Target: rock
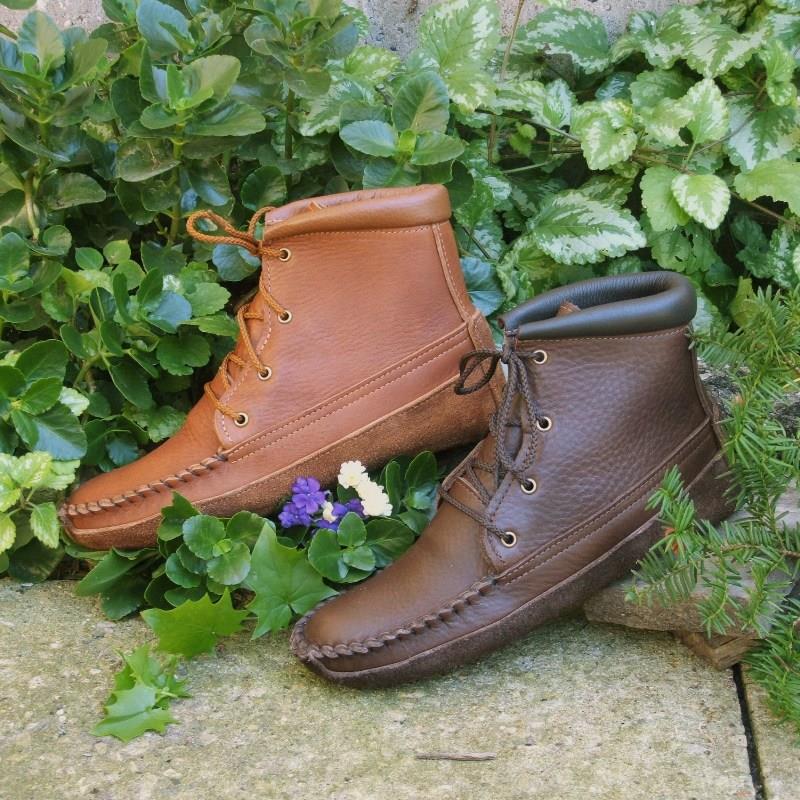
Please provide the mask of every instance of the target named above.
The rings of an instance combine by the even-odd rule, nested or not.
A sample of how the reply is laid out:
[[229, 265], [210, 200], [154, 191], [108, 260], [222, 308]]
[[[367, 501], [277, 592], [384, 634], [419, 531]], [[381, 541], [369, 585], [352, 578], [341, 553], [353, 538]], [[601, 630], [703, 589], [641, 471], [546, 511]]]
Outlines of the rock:
[[[90, 735], [119, 664], [115, 649], [129, 650], [151, 637], [139, 619], [122, 622], [100, 638], [93, 635], [101, 614], [92, 600], [75, 597], [70, 582], [51, 582], [21, 591], [16, 583], [0, 583], [0, 759], [3, 765], [3, 800], [91, 798], [95, 800], [233, 798], [368, 800], [391, 795], [392, 800], [490, 800], [520, 800], [646, 797], [650, 800], [753, 800], [753, 791], [739, 706], [731, 675], [710, 670], [665, 634], [642, 633], [569, 619], [547, 626], [501, 652], [443, 678], [390, 690], [360, 692], [332, 687], [303, 668], [289, 655], [285, 633], [253, 642], [238, 636], [187, 667], [192, 698], [172, 705], [180, 725], [171, 725], [163, 736], [150, 733], [127, 744]], [[425, 754], [496, 757], [483, 761], [419, 760]]]
[[747, 652], [757, 644], [758, 639], [754, 637], [736, 636], [709, 636], [704, 633], [689, 631], [676, 631], [674, 634], [677, 639], [716, 669], [725, 670], [740, 662]]

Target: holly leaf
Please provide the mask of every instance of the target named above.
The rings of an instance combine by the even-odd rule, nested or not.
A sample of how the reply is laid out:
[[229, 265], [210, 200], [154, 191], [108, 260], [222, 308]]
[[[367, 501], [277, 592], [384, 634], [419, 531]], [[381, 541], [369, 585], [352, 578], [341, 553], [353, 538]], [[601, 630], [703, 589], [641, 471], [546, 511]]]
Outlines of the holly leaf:
[[687, 214], [710, 229], [717, 229], [726, 215], [730, 202], [730, 191], [724, 180], [718, 176], [710, 174], [702, 175], [679, 174], [674, 177], [671, 185], [673, 195], [680, 206]]
[[249, 616], [248, 610], [234, 610], [230, 595], [227, 589], [217, 602], [213, 603], [208, 593], [198, 601], [188, 600], [176, 608], [166, 611], [159, 609], [149, 609], [142, 612], [142, 617], [158, 637], [158, 648], [163, 651], [181, 655], [189, 659], [201, 653], [210, 651], [221, 637], [231, 635], [241, 630], [243, 620]]
[[672, 180], [679, 175], [677, 171], [666, 166], [656, 165], [645, 170], [641, 179], [642, 203], [645, 208], [652, 227], [654, 231], [662, 231], [671, 230], [686, 223], [689, 219], [689, 215], [683, 210], [672, 194]]
[[93, 728], [92, 733], [97, 736], [112, 736], [124, 742], [128, 742], [148, 731], [163, 733], [167, 725], [176, 721], [169, 710], [155, 705], [157, 694], [156, 688], [138, 682], [133, 688], [118, 691], [112, 694], [113, 699], [105, 705], [105, 718]]
[[630, 212], [610, 203], [588, 198], [579, 191], [569, 190], [550, 197], [529, 224], [529, 230], [538, 248], [558, 262], [564, 264], [582, 264], [597, 263], [611, 257], [618, 257], [628, 252], [645, 246], [646, 240], [639, 224]]
[[763, 196], [768, 196], [778, 202], [786, 202], [793, 214], [800, 214], [800, 163], [780, 158], [761, 162], [748, 172], [738, 174], [734, 180], [734, 185], [737, 191], [747, 200], [754, 200]]
[[294, 613], [300, 615], [307, 612], [322, 600], [337, 594], [335, 590], [324, 584], [320, 575], [309, 563], [305, 553], [278, 543], [274, 527], [270, 525], [262, 531], [252, 553], [251, 568], [245, 584], [257, 595], [247, 608], [257, 615], [258, 621], [252, 637], [256, 638], [268, 632], [287, 627]]

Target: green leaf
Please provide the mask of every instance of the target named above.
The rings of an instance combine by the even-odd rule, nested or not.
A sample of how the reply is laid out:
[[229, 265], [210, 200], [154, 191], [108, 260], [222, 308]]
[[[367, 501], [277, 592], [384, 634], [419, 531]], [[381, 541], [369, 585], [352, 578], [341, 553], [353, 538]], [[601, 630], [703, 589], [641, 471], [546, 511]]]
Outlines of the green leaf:
[[768, 105], [761, 109], [754, 108], [752, 97], [736, 97], [729, 101], [730, 115], [730, 134], [724, 145], [731, 162], [745, 170], [751, 170], [760, 162], [782, 157], [788, 154], [800, 145], [800, 113], [796, 107], [780, 107]]
[[112, 620], [119, 620], [131, 614], [140, 608], [144, 602], [143, 594], [149, 580], [143, 575], [126, 575], [113, 588], [112, 593], [101, 596], [101, 607], [105, 616]]
[[16, 368], [22, 372], [28, 384], [36, 380], [44, 378], [57, 378], [60, 382], [64, 379], [68, 358], [68, 353], [65, 347], [59, 340], [44, 340], [33, 344], [22, 351], [15, 364]]
[[591, 199], [576, 191], [565, 191], [552, 197], [544, 203], [540, 211], [529, 224], [529, 229], [537, 246], [561, 264], [582, 264], [597, 263], [609, 257], [618, 257], [628, 252], [645, 246], [646, 240], [638, 223], [631, 213], [612, 204]]
[[99, 183], [90, 176], [79, 173], [55, 173], [44, 180], [41, 185], [40, 190], [44, 203], [49, 210], [60, 210], [80, 205], [100, 202], [105, 199], [106, 193]]
[[379, 568], [385, 567], [408, 549], [414, 541], [415, 537], [414, 532], [402, 522], [392, 518], [376, 518], [371, 520], [366, 524], [367, 536], [366, 543], [372, 551], [375, 557], [375, 565]]
[[730, 202], [730, 190], [723, 179], [715, 175], [697, 175], [679, 174], [674, 177], [671, 184], [673, 195], [682, 209], [694, 219], [711, 229], [717, 229], [726, 215]]
[[167, 725], [176, 722], [169, 709], [156, 706], [157, 692], [155, 688], [138, 682], [133, 688], [116, 691], [105, 707], [105, 718], [92, 729], [94, 736], [112, 736], [124, 742], [128, 742], [148, 731], [163, 733]]
[[187, 519], [200, 513], [189, 501], [177, 492], [173, 492], [172, 503], [162, 509], [162, 520], [157, 533], [159, 541], [171, 541], [181, 536], [183, 532], [182, 526]]
[[56, 377], [38, 379], [30, 383], [28, 387], [21, 397], [19, 403], [22, 410], [30, 414], [40, 414], [53, 406], [60, 398], [62, 387], [61, 380]]
[[60, 529], [57, 510], [53, 502], [33, 504], [30, 519], [31, 528], [35, 537], [48, 548], [54, 548], [58, 546]]
[[114, 384], [123, 396], [137, 408], [147, 409], [153, 406], [154, 402], [149, 387], [146, 375], [140, 367], [129, 360], [125, 359], [111, 364], [109, 368], [109, 374]]
[[687, 126], [693, 118], [693, 111], [681, 101], [665, 98], [652, 108], [645, 108], [640, 111], [640, 116], [644, 124], [647, 134], [661, 143], [673, 147], [681, 146], [686, 144], [681, 135], [681, 129]]
[[109, 241], [103, 248], [103, 254], [106, 260], [111, 264], [116, 265], [121, 263], [130, 259], [131, 255], [131, 250], [129, 242], [126, 239]]
[[571, 131], [581, 139], [581, 147], [588, 166], [594, 170], [601, 170], [628, 159], [635, 149], [638, 141], [636, 131], [626, 122], [630, 117], [630, 108], [624, 102], [617, 100], [610, 100], [600, 103], [585, 104], [573, 113]]
[[189, 600], [173, 610], [149, 609], [142, 612], [141, 616], [158, 637], [158, 648], [163, 651], [178, 654], [188, 658], [212, 650], [221, 637], [231, 635], [242, 630], [242, 621], [250, 615], [246, 609], [238, 611], [233, 608], [229, 592], [226, 590], [217, 602], [213, 603], [208, 593], [198, 601]]
[[261, 533], [252, 553], [251, 569], [245, 584], [257, 594], [248, 607], [259, 619], [253, 634], [254, 639], [270, 631], [285, 628], [291, 620], [293, 614], [304, 614], [325, 598], [335, 595], [336, 591], [324, 584], [321, 577], [309, 563], [304, 552], [278, 544], [274, 528], [271, 524]]
[[461, 257], [461, 265], [470, 298], [478, 310], [485, 316], [491, 316], [503, 303], [505, 296], [497, 277], [493, 266], [486, 260], [470, 256]]
[[115, 552], [111, 551], [100, 560], [95, 566], [76, 586], [75, 593], [79, 596], [87, 596], [109, 592], [123, 577], [137, 566], [137, 560], [124, 557]]
[[337, 582], [344, 580], [348, 571], [348, 566], [344, 562], [342, 556], [342, 549], [339, 543], [335, 531], [320, 529], [315, 533], [307, 550], [308, 561], [319, 574], [328, 579]]
[[285, 202], [287, 195], [286, 180], [278, 168], [274, 166], [269, 165], [258, 168], [248, 175], [241, 187], [240, 199], [244, 206], [254, 211], [265, 206], [278, 206]]
[[236, 586], [245, 580], [250, 569], [250, 550], [244, 542], [232, 542], [229, 550], [208, 561], [207, 570], [209, 577], [221, 584], [227, 586]]
[[344, 142], [355, 149], [368, 155], [389, 157], [396, 154], [398, 146], [398, 139], [396, 131], [387, 123], [375, 120], [364, 120], [347, 124], [340, 132], [340, 136]]
[[735, 190], [748, 200], [754, 200], [760, 197], [767, 196], [778, 202], [786, 202], [793, 214], [800, 214], [800, 163], [781, 158], [760, 162], [750, 172], [738, 174], [734, 180]]
[[218, 284], [209, 282], [204, 282], [196, 285], [186, 296], [192, 308], [192, 312], [194, 317], [204, 316], [213, 314], [223, 309], [230, 298], [230, 292], [226, 289]]
[[438, 470], [436, 458], [432, 452], [428, 451], [424, 451], [416, 456], [411, 462], [406, 470], [404, 478], [407, 487], [411, 489], [416, 489], [437, 481], [438, 479]]
[[348, 512], [342, 519], [338, 527], [337, 536], [338, 542], [345, 547], [355, 547], [364, 543], [366, 539], [366, 529], [363, 521], [360, 516], [352, 512]]
[[188, 52], [187, 43], [191, 43], [192, 39], [187, 18], [174, 8], [157, 0], [141, 0], [136, 13], [136, 20], [141, 34], [154, 56], [168, 56], [179, 51]]
[[192, 313], [192, 307], [188, 300], [183, 296], [171, 291], [165, 291], [160, 293], [153, 299], [141, 304], [147, 320], [164, 331], [174, 333], [179, 325], [191, 319]]
[[212, 262], [217, 268], [218, 274], [223, 281], [238, 281], [250, 275], [260, 267], [260, 260], [249, 252], [237, 246], [224, 244], [215, 246], [212, 252]]
[[684, 107], [692, 112], [692, 119], [685, 125], [692, 132], [694, 144], [700, 144], [724, 138], [728, 132], [729, 122], [728, 109], [724, 98], [716, 83], [710, 79], [705, 79], [694, 86], [689, 90], [681, 102]]
[[185, 93], [189, 97], [199, 95], [212, 97], [219, 101], [223, 100], [229, 93], [238, 78], [241, 65], [239, 59], [230, 55], [212, 55], [196, 59], [181, 70], [181, 76]]
[[123, 181], [134, 182], [144, 181], [170, 170], [180, 163], [161, 142], [147, 139], [129, 139], [122, 143], [117, 154], [116, 160], [118, 175]]
[[218, 542], [225, 538], [225, 529], [223, 524], [218, 518], [207, 515], [200, 514], [191, 517], [183, 523], [183, 537], [186, 544], [195, 555], [207, 560], [217, 555], [215, 548]]
[[672, 194], [672, 181], [679, 175], [677, 171], [666, 166], [656, 165], [645, 170], [641, 178], [642, 204], [645, 208], [653, 230], [658, 231], [672, 230], [678, 226], [684, 225], [689, 219], [689, 215], [683, 210]]
[[797, 98], [797, 88], [792, 81], [796, 64], [793, 53], [777, 38], [771, 38], [761, 51], [761, 58], [767, 72], [766, 90], [769, 97], [777, 106], [786, 106], [794, 103]]
[[186, 588], [191, 588], [200, 586], [201, 582], [201, 575], [189, 570], [184, 564], [177, 553], [172, 553], [167, 559], [165, 565], [165, 573], [170, 580], [177, 585]]
[[77, 418], [62, 403], [58, 403], [38, 416], [30, 416], [22, 412], [12, 412], [15, 426], [29, 447], [49, 452], [55, 459], [66, 460], [81, 458], [86, 453], [87, 440]]
[[538, 13], [519, 33], [519, 46], [528, 51], [540, 51], [568, 56], [587, 73], [601, 72], [610, 64], [611, 58], [607, 30], [598, 16], [580, 9], [568, 9], [550, 8]]
[[235, 137], [252, 135], [261, 131], [267, 126], [264, 116], [252, 106], [236, 101], [228, 100], [218, 106], [207, 113], [192, 119], [186, 126], [186, 133], [192, 136], [212, 136], [216, 137], [229, 136]]
[[40, 74], [44, 75], [52, 68], [60, 67], [64, 63], [65, 55], [65, 46], [61, 33], [56, 25], [50, 17], [40, 11], [33, 11], [25, 17], [20, 26], [17, 42], [17, 47], [20, 53], [30, 53], [38, 59]]
[[204, 337], [194, 334], [187, 334], [183, 333], [179, 336], [166, 336], [160, 339], [156, 351], [159, 362], [166, 371], [174, 375], [189, 375], [198, 367], [204, 366], [208, 361], [211, 355], [209, 343]]
[[[445, 83], [435, 72], [424, 71], [409, 78], [403, 83], [398, 91], [392, 107], [392, 115], [395, 128], [400, 131], [411, 130], [418, 133], [425, 132], [437, 132], [443, 134], [446, 129], [449, 118], [449, 99]], [[388, 153], [372, 153], [376, 155], [388, 155]]]
[[16, 536], [16, 527], [12, 518], [8, 515], [4, 513], [0, 513], [0, 553], [7, 551], [13, 546]]
[[416, 139], [416, 146], [410, 160], [413, 165], [431, 165], [453, 160], [464, 152], [464, 146], [460, 139], [437, 132], [424, 132]]

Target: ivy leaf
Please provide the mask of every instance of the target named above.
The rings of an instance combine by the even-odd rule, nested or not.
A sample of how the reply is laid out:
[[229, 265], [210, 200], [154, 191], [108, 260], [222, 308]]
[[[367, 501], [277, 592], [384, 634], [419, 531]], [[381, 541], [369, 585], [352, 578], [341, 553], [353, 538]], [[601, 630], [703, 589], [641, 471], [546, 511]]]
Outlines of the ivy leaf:
[[730, 115], [730, 134], [725, 143], [725, 148], [732, 163], [745, 170], [751, 170], [760, 162], [785, 156], [800, 145], [800, 113], [795, 107], [779, 107], [770, 105], [760, 110], [754, 108], [752, 97], [736, 97], [729, 101]]
[[786, 202], [793, 214], [800, 214], [800, 163], [780, 158], [758, 163], [751, 171], [737, 175], [734, 180], [734, 185], [737, 191], [747, 200], [754, 200], [763, 196], [768, 196], [778, 202]]
[[607, 31], [601, 19], [596, 15], [580, 9], [549, 8], [536, 15], [520, 32], [519, 46], [530, 51], [567, 55], [588, 74], [601, 71], [610, 64], [611, 58]]
[[142, 617], [158, 637], [158, 648], [163, 651], [181, 655], [189, 659], [201, 653], [210, 651], [221, 637], [231, 635], [241, 630], [243, 620], [249, 616], [249, 612], [245, 610], [238, 611], [233, 608], [229, 592], [226, 590], [215, 604], [207, 593], [199, 601], [188, 600], [176, 608], [166, 611], [159, 609], [149, 609], [142, 612]]
[[52, 548], [58, 547], [60, 527], [56, 505], [52, 502], [46, 502], [44, 503], [34, 504], [31, 511], [30, 522], [31, 528], [35, 537], [47, 547]]
[[428, 132], [437, 132], [444, 135], [449, 118], [449, 99], [446, 86], [441, 78], [435, 72], [425, 71], [408, 78], [401, 86], [392, 105], [392, 115], [395, 128], [400, 131], [411, 130], [417, 133]]
[[726, 215], [730, 202], [730, 191], [724, 180], [718, 176], [710, 174], [704, 175], [697, 175], [679, 174], [672, 179], [672, 192], [676, 200], [682, 209], [693, 218], [710, 229], [717, 229]]
[[696, 84], [688, 91], [682, 101], [682, 105], [692, 111], [692, 119], [687, 123], [687, 127], [692, 133], [695, 144], [700, 144], [724, 138], [728, 131], [728, 109], [724, 98], [718, 86], [713, 80], [706, 79]]
[[652, 227], [654, 231], [666, 231], [685, 224], [689, 220], [689, 216], [678, 203], [672, 193], [672, 181], [679, 175], [677, 171], [666, 166], [656, 165], [645, 170], [641, 178], [642, 204], [645, 208]]
[[247, 608], [258, 616], [258, 622], [252, 636], [256, 638], [270, 631], [287, 627], [293, 614], [304, 614], [325, 598], [335, 595], [336, 591], [324, 584], [321, 577], [308, 561], [304, 552], [281, 545], [277, 540], [274, 527], [270, 525], [262, 531], [252, 553], [250, 573], [245, 584], [257, 594]]
[[112, 736], [124, 742], [128, 742], [150, 730], [163, 733], [167, 725], [176, 721], [169, 710], [155, 705], [157, 693], [155, 688], [138, 682], [133, 688], [121, 690], [112, 694], [113, 699], [105, 707], [106, 717], [94, 727], [92, 733], [97, 736]]
[[342, 128], [339, 135], [345, 143], [357, 150], [369, 155], [387, 157], [395, 155], [398, 147], [398, 137], [396, 131], [387, 123], [375, 120], [363, 120], [350, 123]]
[[529, 230], [536, 244], [547, 254], [561, 264], [584, 264], [597, 263], [607, 258], [620, 256], [629, 251], [645, 246], [646, 241], [639, 224], [630, 212], [609, 203], [587, 198], [583, 193], [571, 190], [555, 195], [545, 202], [539, 212], [529, 223]]

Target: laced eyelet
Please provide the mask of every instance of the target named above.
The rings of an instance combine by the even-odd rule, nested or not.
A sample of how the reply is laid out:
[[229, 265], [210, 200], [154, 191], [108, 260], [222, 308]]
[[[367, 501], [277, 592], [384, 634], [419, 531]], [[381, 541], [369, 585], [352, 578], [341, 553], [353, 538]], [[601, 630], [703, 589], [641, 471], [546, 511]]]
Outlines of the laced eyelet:
[[249, 422], [249, 415], [241, 411], [234, 419], [234, 424], [238, 427], [245, 427]]
[[536, 419], [536, 426], [539, 431], [545, 432], [551, 429], [553, 424], [551, 418], [544, 416]]
[[521, 491], [526, 494], [533, 494], [537, 489], [537, 482], [532, 478], [525, 478], [520, 484]]
[[546, 351], [538, 349], [532, 354], [534, 362], [539, 365], [544, 364], [548, 359], [548, 355]]
[[503, 533], [498, 537], [503, 545], [508, 548], [512, 548], [516, 545], [517, 541], [517, 536], [515, 532], [510, 530]]
[[262, 370], [258, 370], [257, 375], [260, 380], [265, 381], [269, 380], [272, 376], [273, 372], [269, 366], [265, 366]]
[[287, 324], [291, 322], [293, 317], [292, 313], [288, 310], [284, 310], [281, 314], [278, 315], [278, 321], [283, 324]]
[[278, 259], [283, 262], [289, 261], [292, 256], [292, 253], [290, 249], [285, 247], [281, 247], [279, 251]]

